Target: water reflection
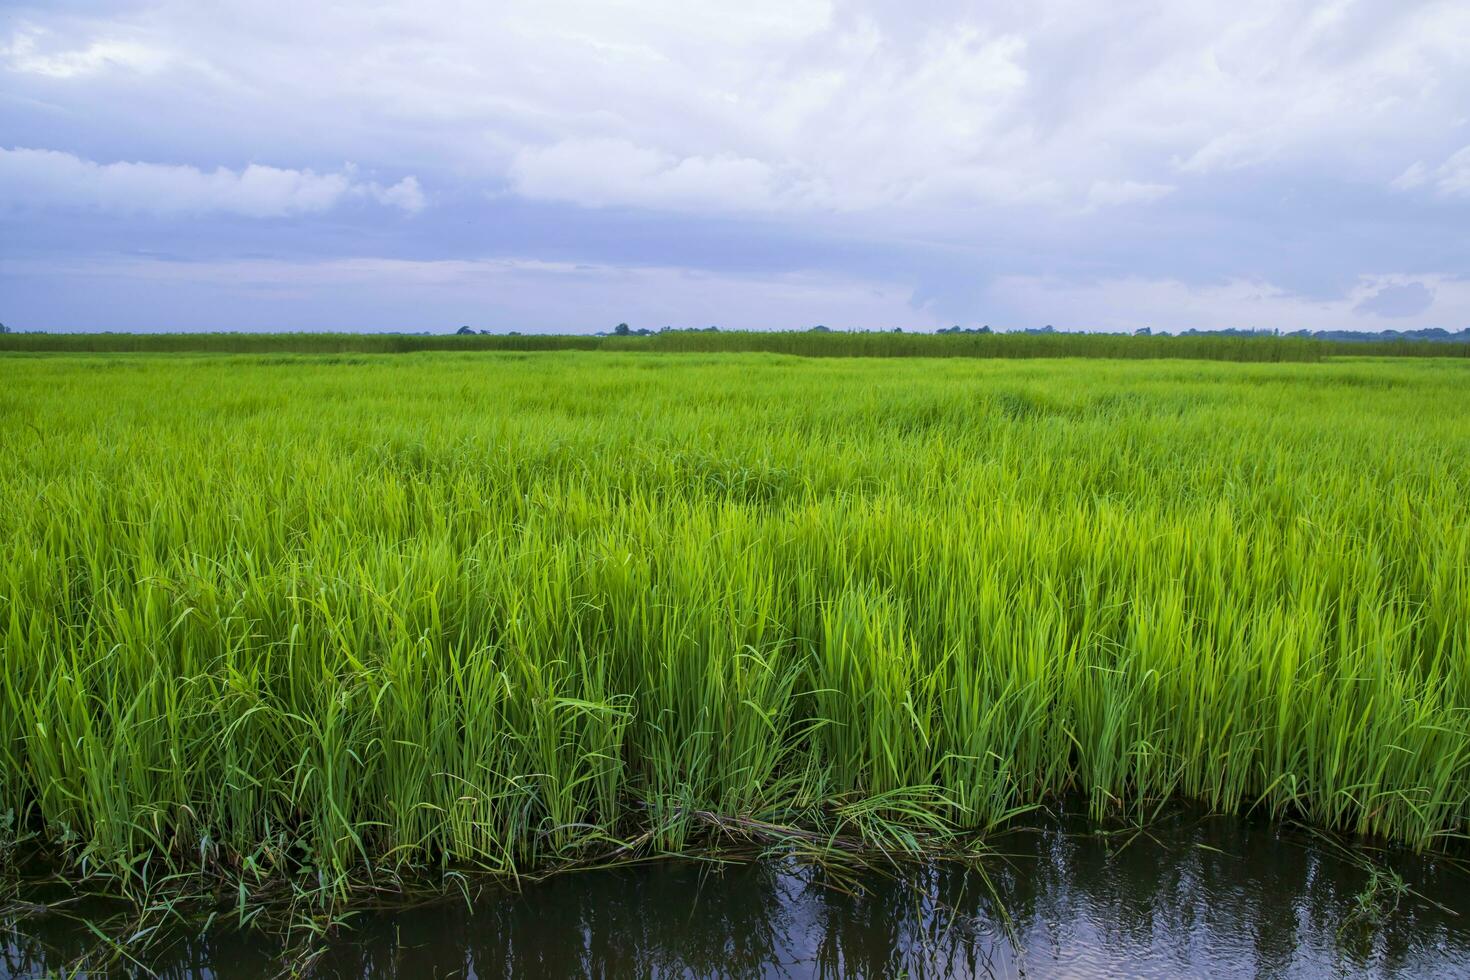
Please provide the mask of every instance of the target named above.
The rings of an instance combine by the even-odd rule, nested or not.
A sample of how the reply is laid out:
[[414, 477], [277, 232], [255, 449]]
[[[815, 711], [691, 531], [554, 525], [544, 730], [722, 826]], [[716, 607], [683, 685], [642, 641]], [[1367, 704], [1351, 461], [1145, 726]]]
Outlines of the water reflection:
[[[725, 866], [676, 861], [565, 875], [514, 893], [487, 889], [468, 909], [463, 901], [364, 916], [317, 960], [313, 971], [321, 977], [885, 977], [1470, 976], [1470, 881], [1456, 861], [1375, 854], [1379, 875], [1359, 857], [1301, 832], [1229, 818], [1200, 818], [1176, 813], [1142, 834], [1098, 834], [1069, 819], [1042, 830], [1012, 833], [994, 842], [1007, 856], [976, 870], [943, 865], [849, 878], [787, 860]], [[281, 951], [257, 935], [215, 929], [206, 935], [176, 936], [148, 957], [146, 967], [167, 977], [260, 977], [281, 970]], [[8, 922], [0, 970], [12, 976], [43, 976], [79, 956], [96, 938], [53, 916]], [[1416, 894], [1397, 894], [1386, 871], [1396, 872]]]

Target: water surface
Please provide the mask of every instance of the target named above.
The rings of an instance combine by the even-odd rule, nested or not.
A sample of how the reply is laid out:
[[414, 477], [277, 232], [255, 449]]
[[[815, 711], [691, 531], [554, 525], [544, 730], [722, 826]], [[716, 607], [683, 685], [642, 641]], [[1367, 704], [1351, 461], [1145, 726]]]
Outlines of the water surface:
[[[843, 875], [785, 858], [724, 865], [675, 859], [564, 875], [521, 888], [486, 887], [473, 897], [363, 915], [330, 942], [311, 970], [320, 977], [1001, 977], [1470, 977], [1470, 878], [1456, 859], [1425, 860], [1401, 853], [1347, 849], [1302, 829], [1176, 812], [1139, 832], [1101, 832], [1071, 818], [993, 841], [1002, 854], [979, 871], [946, 864]], [[207, 931], [167, 936], [141, 959], [146, 968], [164, 977], [265, 977], [283, 969], [281, 942], [218, 924]], [[63, 916], [19, 915], [6, 922], [0, 970], [11, 976], [42, 976], [65, 968], [97, 945], [96, 937]]]

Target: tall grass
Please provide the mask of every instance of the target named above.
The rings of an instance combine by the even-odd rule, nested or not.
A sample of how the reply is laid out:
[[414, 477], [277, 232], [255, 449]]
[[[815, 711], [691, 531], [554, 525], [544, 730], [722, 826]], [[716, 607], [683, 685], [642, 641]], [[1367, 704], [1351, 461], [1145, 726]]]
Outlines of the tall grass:
[[1194, 362], [842, 360], [569, 352], [399, 357], [68, 357], [0, 359], [0, 803], [78, 862], [128, 877], [217, 869], [262, 882], [293, 877], [335, 897], [366, 876], [466, 864], [512, 873], [638, 841], [655, 848], [689, 847], [700, 815], [873, 838], [927, 828], [990, 828], [1060, 793], [1083, 792], [1099, 814], [1183, 796], [1225, 809], [1249, 806], [1426, 848], [1470, 829], [1470, 375], [1452, 360], [1259, 365]]
[[[979, 334], [957, 335], [829, 332], [729, 332], [673, 331], [646, 336], [536, 335], [432, 335], [317, 333], [0, 334], [0, 351], [96, 353], [110, 352], [275, 353], [402, 353], [422, 351], [523, 351], [590, 350], [697, 353], [763, 352], [805, 356], [1047, 358], [1066, 357], [1139, 358], [1186, 358], [1257, 362], [1316, 361], [1328, 353], [1369, 353], [1352, 344], [1336, 345], [1298, 338], [1207, 336], [1172, 337], [1089, 334]], [[1401, 344], [1384, 348], [1380, 354], [1450, 353], [1470, 345]]]
[[344, 333], [70, 333], [0, 334], [0, 351], [92, 353], [292, 353], [313, 354], [402, 353], [429, 351], [534, 351], [587, 350], [676, 353], [771, 353], [818, 357], [909, 357], [1195, 359], [1253, 362], [1315, 362], [1329, 356], [1470, 358], [1470, 344], [1416, 341], [1342, 342], [1302, 338], [1213, 334], [1144, 336], [1070, 333], [925, 334], [882, 332], [741, 331], [727, 332], [671, 331], [645, 336], [600, 336], [584, 334], [494, 335], [364, 334]]
[[426, 351], [529, 351], [590, 350], [599, 348], [606, 338], [588, 335], [490, 335], [359, 333], [201, 332], [168, 333], [0, 333], [0, 351], [39, 353], [53, 352], [80, 353], [350, 354], [357, 353], [393, 354]]

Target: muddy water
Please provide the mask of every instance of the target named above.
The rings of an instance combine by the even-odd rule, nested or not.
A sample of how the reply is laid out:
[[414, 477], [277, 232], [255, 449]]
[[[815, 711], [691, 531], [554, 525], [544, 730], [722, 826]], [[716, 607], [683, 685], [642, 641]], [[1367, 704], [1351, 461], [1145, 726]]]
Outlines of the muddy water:
[[[943, 865], [841, 876], [784, 858], [723, 865], [673, 860], [561, 876], [512, 893], [496, 886], [474, 898], [364, 915], [330, 943], [311, 971], [322, 977], [966, 977], [1470, 977], [1470, 876], [1459, 861], [1345, 848], [1305, 831], [1226, 818], [1173, 814], [1141, 833], [1099, 831], [1071, 818], [993, 841], [1001, 854], [978, 871]], [[260, 977], [278, 974], [283, 964], [280, 943], [218, 925], [204, 932], [167, 936], [140, 958], [149, 971], [168, 977]], [[0, 973], [40, 977], [64, 970], [98, 943], [86, 929], [64, 916], [18, 914], [5, 923]]]

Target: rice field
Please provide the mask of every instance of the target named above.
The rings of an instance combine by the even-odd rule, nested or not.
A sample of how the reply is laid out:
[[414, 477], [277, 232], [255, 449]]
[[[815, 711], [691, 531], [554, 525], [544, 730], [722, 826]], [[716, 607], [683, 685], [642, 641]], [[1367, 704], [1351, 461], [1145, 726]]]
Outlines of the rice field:
[[0, 833], [58, 850], [72, 867], [137, 883], [168, 875], [225, 875], [253, 889], [285, 880], [328, 901], [405, 874], [465, 867], [517, 874], [606, 855], [697, 849], [710, 835], [778, 829], [895, 850], [1001, 825], [1066, 794], [1084, 796], [1096, 814], [1138, 813], [1180, 797], [1226, 811], [1249, 809], [1422, 848], [1444, 847], [1470, 828], [1470, 363], [1444, 358], [1246, 364], [1211, 360], [814, 359], [767, 355], [597, 351], [330, 356], [88, 355], [0, 356]]

